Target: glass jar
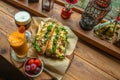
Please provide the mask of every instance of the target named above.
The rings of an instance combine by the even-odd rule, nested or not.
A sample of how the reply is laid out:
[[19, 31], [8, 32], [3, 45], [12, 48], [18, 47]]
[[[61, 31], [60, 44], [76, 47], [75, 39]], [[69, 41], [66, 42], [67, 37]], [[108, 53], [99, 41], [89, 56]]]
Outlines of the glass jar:
[[20, 11], [16, 13], [14, 19], [15, 17], [15, 22], [18, 27], [23, 26], [26, 28], [24, 29], [28, 29], [30, 25], [31, 21], [31, 17], [29, 13], [25, 11]]

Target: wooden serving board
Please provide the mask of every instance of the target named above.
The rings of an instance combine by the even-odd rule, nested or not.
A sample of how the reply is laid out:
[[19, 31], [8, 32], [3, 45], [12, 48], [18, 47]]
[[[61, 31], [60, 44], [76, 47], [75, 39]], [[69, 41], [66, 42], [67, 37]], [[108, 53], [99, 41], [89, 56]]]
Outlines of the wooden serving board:
[[26, 10], [37, 16], [48, 17], [54, 17], [65, 25], [69, 26], [75, 33], [79, 38], [85, 41], [94, 46], [95, 46], [100, 49], [106, 52], [111, 55], [115, 56], [115, 57], [120, 59], [120, 49], [112, 44], [113, 43], [109, 43], [94, 36], [93, 34], [93, 30], [89, 31], [86, 31], [82, 30], [79, 24], [80, 18], [81, 18], [81, 14], [83, 11], [82, 9], [74, 8], [73, 7], [74, 12], [71, 17], [70, 19], [66, 20], [62, 19], [60, 15], [61, 14], [61, 10], [63, 7], [64, 3], [59, 0], [55, 0], [54, 8], [49, 12], [46, 12], [42, 11], [41, 4], [41, 0], [40, 1], [39, 3], [28, 3], [28, 1], [26, 0], [8, 0], [5, 2], [8, 2], [13, 5], [20, 8], [21, 9]]

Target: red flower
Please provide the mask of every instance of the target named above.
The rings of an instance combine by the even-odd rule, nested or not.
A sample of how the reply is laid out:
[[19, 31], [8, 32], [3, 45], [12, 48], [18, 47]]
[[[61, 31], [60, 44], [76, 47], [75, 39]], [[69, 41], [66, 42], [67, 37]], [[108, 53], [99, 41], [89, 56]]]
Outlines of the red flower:
[[71, 4], [75, 4], [79, 1], [77, 0], [66, 0], [66, 1]]
[[118, 20], [120, 20], [120, 17], [115, 18]]
[[118, 17], [120, 16], [116, 17], [115, 22], [118, 21], [120, 21], [120, 17]]

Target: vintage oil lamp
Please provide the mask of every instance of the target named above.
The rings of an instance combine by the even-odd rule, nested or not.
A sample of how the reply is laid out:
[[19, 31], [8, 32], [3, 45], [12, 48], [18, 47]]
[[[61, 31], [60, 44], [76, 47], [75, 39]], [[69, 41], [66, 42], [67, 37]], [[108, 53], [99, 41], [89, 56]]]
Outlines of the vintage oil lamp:
[[49, 9], [52, 9], [54, 5], [54, 0], [42, 0], [42, 10], [49, 11], [51, 10]]
[[79, 23], [81, 28], [85, 30], [89, 30], [93, 29], [93, 27], [99, 23], [106, 15], [111, 9], [112, 8], [111, 4], [111, 0], [90, 0], [86, 8], [85, 9], [85, 10], [82, 15], [82, 17]]

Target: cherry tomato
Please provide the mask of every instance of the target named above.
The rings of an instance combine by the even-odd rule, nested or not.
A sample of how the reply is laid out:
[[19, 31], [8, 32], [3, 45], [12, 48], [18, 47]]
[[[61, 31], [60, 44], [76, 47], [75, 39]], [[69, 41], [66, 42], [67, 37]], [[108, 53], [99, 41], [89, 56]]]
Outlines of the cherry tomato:
[[34, 59], [30, 59], [28, 62], [29, 66], [30, 65], [34, 63]]
[[34, 62], [37, 66], [41, 66], [41, 63], [39, 59], [35, 59]]

